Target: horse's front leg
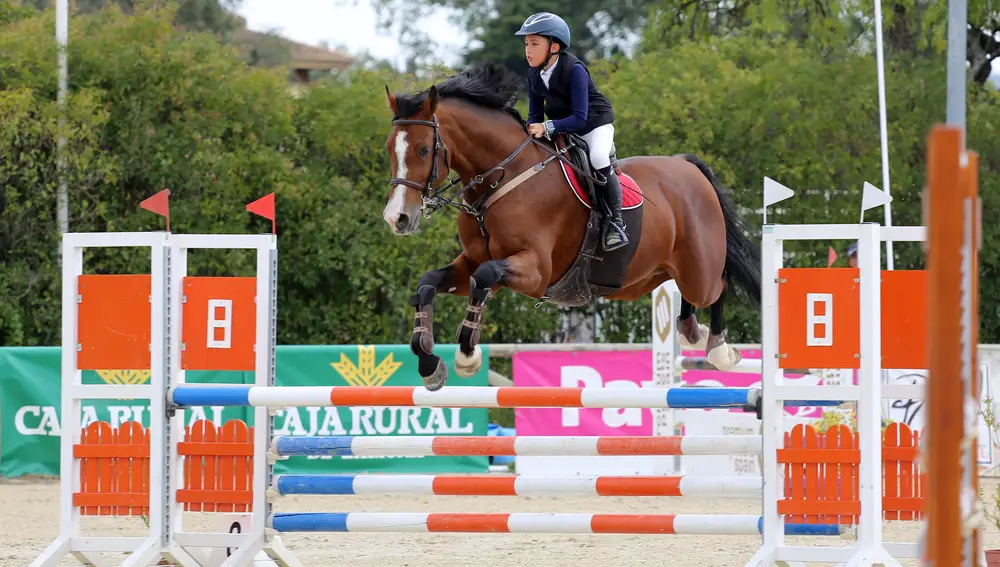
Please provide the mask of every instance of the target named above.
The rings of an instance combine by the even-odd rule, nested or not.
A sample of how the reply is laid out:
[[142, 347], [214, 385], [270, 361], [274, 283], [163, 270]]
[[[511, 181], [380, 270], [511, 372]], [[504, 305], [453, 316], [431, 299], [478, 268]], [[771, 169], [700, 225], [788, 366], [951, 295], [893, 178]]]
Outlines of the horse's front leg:
[[470, 278], [473, 270], [473, 264], [462, 254], [448, 266], [425, 273], [418, 282], [417, 292], [411, 299], [411, 305], [415, 308], [414, 327], [410, 342], [411, 351], [418, 357], [418, 369], [427, 390], [437, 390], [445, 385], [448, 375], [448, 369], [439, 356], [434, 354], [433, 320], [434, 300], [438, 292], [452, 293], [458, 295], [468, 294]]
[[473, 273], [469, 283], [469, 301], [465, 317], [458, 328], [458, 342], [459, 348], [455, 355], [455, 371], [459, 376], [470, 377], [476, 374], [482, 366], [482, 354], [479, 344], [483, 314], [486, 302], [492, 295], [493, 289], [503, 286], [517, 292], [538, 297], [543, 293], [548, 280], [548, 267], [541, 262], [537, 254], [530, 250], [523, 250], [504, 259], [488, 261], [480, 265]]

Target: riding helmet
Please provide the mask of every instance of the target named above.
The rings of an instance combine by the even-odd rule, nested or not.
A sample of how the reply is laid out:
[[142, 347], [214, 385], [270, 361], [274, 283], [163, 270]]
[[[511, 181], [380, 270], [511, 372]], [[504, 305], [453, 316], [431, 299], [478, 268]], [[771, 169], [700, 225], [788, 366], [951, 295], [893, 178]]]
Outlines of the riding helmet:
[[855, 255], [857, 252], [858, 247], [858, 243], [856, 242], [852, 242], [849, 246], [847, 250], [847, 256], [849, 257]]
[[570, 29], [567, 23], [559, 16], [548, 12], [541, 12], [533, 14], [526, 19], [519, 30], [515, 35], [521, 36], [530, 35], [537, 35], [546, 36], [558, 40], [566, 48], [570, 47]]

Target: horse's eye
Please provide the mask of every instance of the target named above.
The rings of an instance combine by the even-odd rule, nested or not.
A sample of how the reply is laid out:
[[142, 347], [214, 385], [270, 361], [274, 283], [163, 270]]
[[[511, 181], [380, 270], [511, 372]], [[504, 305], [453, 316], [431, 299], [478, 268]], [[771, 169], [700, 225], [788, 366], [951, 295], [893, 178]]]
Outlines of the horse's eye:
[[419, 154], [421, 158], [424, 158], [428, 156], [430, 152], [430, 150], [429, 146], [423, 146], [420, 150]]

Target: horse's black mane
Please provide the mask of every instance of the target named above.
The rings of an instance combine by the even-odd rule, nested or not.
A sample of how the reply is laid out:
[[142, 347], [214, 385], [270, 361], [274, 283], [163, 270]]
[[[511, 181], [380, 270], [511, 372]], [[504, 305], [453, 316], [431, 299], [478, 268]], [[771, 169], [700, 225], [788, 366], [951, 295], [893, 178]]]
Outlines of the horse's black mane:
[[[481, 106], [502, 111], [514, 118], [524, 127], [525, 122], [520, 113], [514, 106], [517, 98], [524, 84], [524, 79], [504, 66], [491, 63], [482, 63], [453, 76], [437, 84], [436, 88], [441, 99], [451, 98], [462, 99]], [[396, 95], [397, 111], [395, 118], [407, 118], [417, 113], [425, 102], [429, 89], [421, 91]]]

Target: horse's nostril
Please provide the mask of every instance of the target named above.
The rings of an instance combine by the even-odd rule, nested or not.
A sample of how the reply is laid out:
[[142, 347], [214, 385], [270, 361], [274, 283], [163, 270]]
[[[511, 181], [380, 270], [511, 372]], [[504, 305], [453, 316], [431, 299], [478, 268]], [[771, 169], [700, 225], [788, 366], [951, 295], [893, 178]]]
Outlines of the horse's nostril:
[[396, 227], [401, 230], [406, 228], [409, 224], [409, 217], [406, 213], [401, 213], [397, 218], [396, 223]]

